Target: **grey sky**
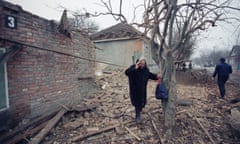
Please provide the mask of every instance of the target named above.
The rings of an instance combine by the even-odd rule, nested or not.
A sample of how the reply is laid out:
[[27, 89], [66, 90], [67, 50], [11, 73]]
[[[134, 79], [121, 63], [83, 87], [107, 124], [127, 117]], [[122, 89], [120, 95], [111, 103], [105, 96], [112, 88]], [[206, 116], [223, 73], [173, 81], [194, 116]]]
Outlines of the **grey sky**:
[[[105, 11], [105, 9], [99, 5], [101, 0], [6, 0], [12, 3], [20, 5], [24, 10], [29, 11], [34, 14], [42, 17], [47, 19], [51, 19], [59, 21], [63, 10], [60, 6], [62, 6], [72, 11], [80, 10], [84, 8], [91, 12], [100, 11]], [[232, 45], [236, 44], [236, 34], [237, 33], [233, 34], [234, 29], [233, 25], [237, 25], [236, 23], [234, 24], [218, 24], [218, 27], [213, 28], [207, 31], [202, 34], [202, 38], [197, 42], [197, 46], [196, 55], [197, 55], [202, 51], [211, 51], [215, 48], [224, 49], [231, 49]], [[117, 23], [111, 16], [103, 16], [92, 19], [99, 25], [101, 29], [108, 27]], [[126, 0], [124, 2], [123, 11], [124, 15], [128, 18], [132, 18], [133, 10], [133, 5], [135, 6], [141, 2], [138, 0]], [[118, 1], [114, 0], [113, 7], [118, 8]], [[239, 8], [239, 0], [236, 0], [238, 6]], [[142, 12], [138, 12], [137, 14], [142, 14]], [[138, 17], [141, 18], [141, 16]]]
[[[100, 6], [101, 2], [100, 0], [38, 0], [40, 1], [32, 0], [5, 0], [19, 5], [25, 10], [32, 12], [32, 13], [48, 19], [60, 20], [63, 11], [63, 7], [70, 11], [74, 11], [81, 10], [84, 8], [88, 10], [90, 12], [101, 11], [105, 11], [105, 8], [102, 6]], [[100, 28], [104, 28], [108, 27], [117, 23], [111, 16], [100, 16], [102, 17], [94, 18], [94, 22], [95, 21], [99, 24]], [[135, 0], [127, 0], [124, 4], [124, 14], [128, 17], [132, 17], [130, 16], [132, 13], [131, 8], [133, 7], [132, 5]], [[116, 1], [113, 5], [113, 9], [117, 9], [118, 4]]]

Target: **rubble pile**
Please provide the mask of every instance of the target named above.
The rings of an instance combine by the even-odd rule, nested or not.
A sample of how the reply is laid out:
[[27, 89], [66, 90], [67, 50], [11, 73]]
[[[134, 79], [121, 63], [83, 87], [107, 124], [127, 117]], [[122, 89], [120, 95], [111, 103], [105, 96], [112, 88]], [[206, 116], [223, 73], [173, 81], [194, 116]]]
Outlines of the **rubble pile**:
[[[158, 113], [160, 117], [161, 109], [161, 105], [160, 101], [156, 101], [153, 95], [149, 95], [149, 106], [151, 103], [151, 107], [147, 107], [143, 112], [142, 118], [143, 120], [142, 124], [136, 125], [135, 120], [135, 114], [134, 109], [131, 105], [129, 97], [128, 86], [128, 80], [123, 71], [118, 72], [113, 72], [110, 74], [106, 74], [97, 78], [96, 83], [100, 86], [101, 90], [90, 97], [81, 101], [85, 105], [95, 105], [97, 109], [93, 109], [90, 111], [82, 113], [73, 113], [67, 114], [59, 124], [52, 131], [49, 136], [46, 137], [43, 143], [109, 143], [134, 143], [143, 141], [147, 143], [157, 143], [159, 139], [152, 125], [152, 120], [148, 117]], [[153, 87], [149, 86], [149, 91], [153, 93]], [[100, 134], [95, 135], [96, 132]], [[158, 122], [156, 118], [156, 123]]]
[[191, 69], [193, 70], [188, 70], [184, 72], [185, 71], [177, 71], [176, 76], [177, 82], [182, 84], [182, 83], [186, 85], [192, 85], [203, 84], [210, 83], [208, 84], [213, 84], [214, 81], [212, 81], [212, 73], [211, 73], [205, 69]]
[[[123, 71], [118, 71], [116, 72], [108, 72], [96, 78], [96, 83], [102, 89], [93, 95], [83, 100], [81, 105], [92, 106], [91, 110], [80, 112], [69, 112], [64, 115], [54, 128], [53, 127], [41, 143], [46, 144], [50, 143], [57, 144], [70, 144], [78, 143], [83, 144], [87, 143], [98, 144], [114, 143], [118, 144], [135, 143], [141, 143], [154, 144], [161, 143], [162, 139], [164, 118], [161, 103], [161, 101], [156, 99], [154, 94], [157, 81], [149, 81], [147, 92], [148, 92], [147, 104], [142, 113], [142, 120], [141, 124], [136, 124], [134, 108], [130, 103], [128, 85], [128, 80]], [[176, 116], [176, 127], [174, 130], [174, 134], [175, 138], [171, 140], [171, 143], [177, 144], [194, 143], [198, 144], [201, 143], [227, 143], [229, 144], [239, 142], [240, 139], [232, 132], [229, 122], [229, 117], [232, 107], [236, 108], [236, 102], [233, 106], [229, 101], [236, 96], [236, 85], [232, 84], [227, 84], [227, 99], [223, 100], [218, 98], [218, 90], [216, 85], [211, 85], [207, 83], [200, 85], [197, 81], [198, 85], [186, 85], [182, 83], [177, 83], [177, 88], [178, 102]]]

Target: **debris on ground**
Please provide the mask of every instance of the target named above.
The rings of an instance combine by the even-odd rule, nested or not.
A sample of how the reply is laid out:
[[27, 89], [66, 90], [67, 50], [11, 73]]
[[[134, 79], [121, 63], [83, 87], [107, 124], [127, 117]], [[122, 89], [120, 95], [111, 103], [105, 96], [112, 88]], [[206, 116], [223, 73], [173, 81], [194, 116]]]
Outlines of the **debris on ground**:
[[[149, 81], [147, 92], [147, 104], [142, 113], [142, 122], [136, 125], [134, 108], [131, 104], [129, 96], [128, 80], [123, 71], [114, 71], [106, 73], [96, 78], [96, 83], [101, 89], [90, 97], [83, 99], [80, 105], [91, 106], [95, 106], [86, 111], [69, 111], [62, 115], [57, 124], [49, 130], [42, 140], [41, 144], [83, 144], [87, 143], [98, 144], [110, 144], [143, 143], [156, 144], [161, 142], [161, 137], [163, 133], [163, 124], [164, 122], [161, 101], [156, 99], [154, 94], [157, 81]], [[176, 125], [174, 131], [175, 138], [171, 142], [175, 144], [191, 143], [195, 144], [204, 143], [217, 143], [228, 144], [239, 143], [240, 139], [238, 136], [240, 101], [230, 102], [236, 98], [240, 98], [238, 91], [239, 85], [232, 83], [226, 83], [227, 94], [225, 99], [219, 99], [216, 82], [207, 76], [205, 72], [199, 72], [189, 71], [187, 72], [177, 72], [177, 97], [178, 95], [176, 118]], [[34, 140], [34, 137], [26, 137], [24, 142]], [[197, 77], [205, 77], [203, 81]]]

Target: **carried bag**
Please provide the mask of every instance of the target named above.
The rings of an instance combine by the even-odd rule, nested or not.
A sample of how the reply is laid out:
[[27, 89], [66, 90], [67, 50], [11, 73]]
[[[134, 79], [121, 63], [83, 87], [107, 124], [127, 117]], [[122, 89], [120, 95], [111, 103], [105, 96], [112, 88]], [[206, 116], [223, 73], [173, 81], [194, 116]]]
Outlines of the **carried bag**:
[[156, 99], [158, 99], [167, 100], [168, 98], [168, 92], [166, 88], [162, 82], [161, 83], [161, 78], [159, 78], [158, 83], [156, 87], [155, 94]]

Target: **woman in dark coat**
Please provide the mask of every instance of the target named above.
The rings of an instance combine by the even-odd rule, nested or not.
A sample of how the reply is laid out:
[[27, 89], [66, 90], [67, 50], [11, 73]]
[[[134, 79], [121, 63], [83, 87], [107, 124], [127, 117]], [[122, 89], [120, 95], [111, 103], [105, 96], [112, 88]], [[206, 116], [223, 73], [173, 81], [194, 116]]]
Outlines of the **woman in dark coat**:
[[130, 97], [132, 105], [135, 106], [136, 116], [136, 122], [139, 123], [141, 122], [140, 114], [142, 110], [146, 104], [147, 100], [146, 101], [147, 88], [146, 90], [147, 84], [147, 83], [149, 79], [155, 80], [159, 79], [157, 75], [150, 72], [146, 64], [146, 60], [145, 59], [141, 59], [135, 64], [130, 66], [125, 72], [126, 76], [127, 75], [129, 79], [129, 81]]

